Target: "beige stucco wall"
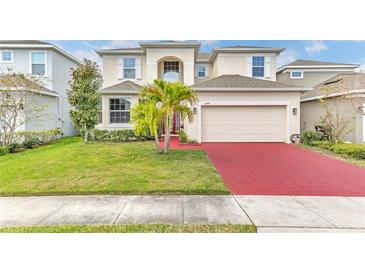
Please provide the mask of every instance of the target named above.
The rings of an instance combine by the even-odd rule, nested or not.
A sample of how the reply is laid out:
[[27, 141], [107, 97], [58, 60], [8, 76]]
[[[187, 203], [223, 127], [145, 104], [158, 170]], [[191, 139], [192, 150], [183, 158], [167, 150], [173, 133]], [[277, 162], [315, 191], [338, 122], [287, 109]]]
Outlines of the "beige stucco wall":
[[142, 85], [146, 83], [146, 60], [145, 56], [141, 55], [104, 55], [103, 58], [103, 88], [111, 86], [119, 83], [125, 80], [126, 79], [120, 79], [119, 76], [119, 65], [118, 63], [120, 58], [130, 57], [141, 58], [142, 75], [142, 79], [136, 80], [133, 81], [136, 83]]
[[[289, 138], [291, 134], [300, 134], [300, 92], [286, 92], [278, 93], [273, 92], [271, 93], [267, 92], [263, 93], [255, 92], [238, 93], [218, 92], [203, 92], [198, 93], [199, 101], [196, 107], [197, 111], [194, 116], [194, 120], [191, 124], [187, 121], [184, 122], [185, 129], [190, 138], [200, 141], [200, 123], [201, 107], [205, 105], [258, 105], [287, 105], [287, 131], [286, 142], [289, 142]], [[297, 115], [293, 115], [292, 108], [297, 108], [298, 112]]]
[[[313, 87], [335, 76], [340, 73], [342, 72], [340, 71], [325, 72], [317, 71], [313, 71], [311, 72], [303, 70], [298, 69], [297, 71], [303, 71], [303, 78], [301, 79], [291, 79], [290, 76], [290, 69], [286, 72], [278, 73], [276, 77], [278, 82], [295, 85], [297, 86], [308, 87]], [[307, 98], [307, 95], [302, 96]]]
[[154, 79], [158, 79], [158, 62], [163, 58], [171, 56], [171, 57], [175, 57], [179, 59], [183, 62], [183, 70], [184, 84], [189, 85], [194, 85], [194, 48], [146, 48], [146, 77], [145, 81], [148, 83], [152, 83]]
[[276, 53], [249, 54], [251, 53], [218, 53], [212, 65], [212, 70], [213, 74], [212, 77], [215, 77], [226, 74], [237, 74], [249, 77], [251, 77], [251, 70], [252, 56], [265, 56], [265, 70], [269, 69], [270, 73], [268, 78], [265, 71], [265, 77], [262, 79], [276, 81]]
[[[349, 134], [345, 137], [345, 141], [356, 143], [363, 143], [363, 123], [364, 115], [357, 111], [356, 110], [350, 101], [342, 100], [337, 102], [337, 106], [342, 116], [351, 120], [351, 126], [354, 130]], [[320, 116], [324, 114], [325, 109], [318, 100], [313, 101], [303, 102], [301, 104], [301, 131], [310, 130], [315, 130], [314, 126], [317, 125], [320, 119]], [[329, 104], [334, 103], [330, 99], [326, 99]]]

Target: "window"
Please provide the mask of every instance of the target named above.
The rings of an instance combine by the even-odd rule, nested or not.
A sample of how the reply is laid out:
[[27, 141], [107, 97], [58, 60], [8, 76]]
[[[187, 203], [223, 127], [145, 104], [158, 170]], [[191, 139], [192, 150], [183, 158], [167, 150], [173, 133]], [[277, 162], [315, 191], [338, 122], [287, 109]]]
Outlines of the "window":
[[296, 79], [297, 78], [301, 78], [299, 79], [303, 78], [303, 72], [301, 71], [291, 71], [290, 76], [290, 78]]
[[38, 52], [31, 52], [31, 74], [45, 75], [46, 73], [46, 53], [37, 51]]
[[128, 100], [121, 98], [112, 98], [109, 100], [110, 120], [110, 124], [114, 124], [129, 123], [130, 119], [130, 103]]
[[169, 82], [175, 82], [180, 80], [179, 67], [179, 62], [177, 61], [164, 61], [163, 65], [164, 67], [164, 74], [163, 76], [164, 80], [168, 81]]
[[252, 76], [255, 77], [264, 77], [264, 72], [265, 60], [264, 56], [253, 56], [252, 59]]
[[126, 79], [135, 79], [136, 77], [136, 65], [135, 58], [124, 58], [123, 61], [123, 78]]
[[205, 77], [206, 73], [206, 67], [202, 65], [203, 66], [198, 66], [198, 77]]
[[6, 51], [1, 51], [0, 61], [3, 62], [13, 62], [13, 53], [12, 51], [4, 50]]

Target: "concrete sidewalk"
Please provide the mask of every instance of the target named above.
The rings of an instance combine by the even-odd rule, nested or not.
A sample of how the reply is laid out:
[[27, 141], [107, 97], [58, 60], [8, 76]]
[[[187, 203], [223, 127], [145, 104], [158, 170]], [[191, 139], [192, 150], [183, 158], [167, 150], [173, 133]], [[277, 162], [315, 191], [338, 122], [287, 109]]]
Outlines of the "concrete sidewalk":
[[365, 197], [358, 198], [301, 196], [252, 196], [240, 195], [236, 196], [228, 195], [138, 195], [124, 196], [102, 195], [93, 195], [91, 196], [57, 196], [23, 197], [0, 197], [0, 226], [58, 225], [63, 224], [126, 224], [149, 223], [198, 224], [255, 224], [260, 232], [365, 232]]

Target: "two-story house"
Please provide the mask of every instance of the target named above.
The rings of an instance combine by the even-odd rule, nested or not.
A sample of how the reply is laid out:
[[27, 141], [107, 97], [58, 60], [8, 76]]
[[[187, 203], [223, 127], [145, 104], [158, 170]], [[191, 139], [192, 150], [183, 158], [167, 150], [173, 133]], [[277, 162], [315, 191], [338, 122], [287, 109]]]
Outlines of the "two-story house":
[[22, 123], [18, 130], [52, 129], [58, 127], [62, 129], [64, 135], [74, 135], [78, 132], [74, 128], [69, 115], [70, 107], [67, 100], [66, 91], [68, 87], [68, 83], [71, 78], [70, 69], [78, 66], [80, 61], [62, 49], [55, 45], [41, 41], [25, 40], [0, 40], [0, 76], [5, 74], [14, 73], [22, 73], [26, 75], [37, 75], [41, 83], [41, 87], [32, 90], [31, 95], [27, 98], [28, 102], [38, 106], [41, 112], [24, 118], [24, 123]]
[[301, 131], [310, 130], [315, 130], [315, 126], [319, 124], [320, 117], [325, 113], [326, 109], [319, 99], [325, 99], [331, 111], [337, 111], [345, 118], [349, 120], [352, 131], [345, 137], [345, 141], [356, 143], [365, 143], [365, 74], [353, 72], [360, 66], [357, 64], [345, 64], [319, 61], [297, 60], [282, 67], [277, 70], [277, 78], [278, 82], [300, 86], [313, 88], [314, 89], [301, 95]]
[[96, 51], [102, 59], [103, 67], [104, 86], [101, 91], [102, 97], [102, 105], [99, 128], [110, 129], [131, 128], [130, 119], [130, 109], [138, 100], [138, 93], [142, 85], [152, 83], [155, 78], [164, 79], [168, 81], [180, 81], [196, 90], [199, 101], [193, 108], [194, 118], [193, 122], [182, 121], [176, 112], [174, 119], [174, 131], [183, 127], [191, 139], [195, 139], [199, 142], [290, 142], [290, 135], [300, 133], [300, 95], [306, 88], [276, 82], [276, 57], [284, 50], [280, 48], [248, 47], [240, 46], [217, 48], [210, 53], [200, 53], [200, 43], [194, 42], [141, 42], [139, 47], [134, 48], [108, 49]]

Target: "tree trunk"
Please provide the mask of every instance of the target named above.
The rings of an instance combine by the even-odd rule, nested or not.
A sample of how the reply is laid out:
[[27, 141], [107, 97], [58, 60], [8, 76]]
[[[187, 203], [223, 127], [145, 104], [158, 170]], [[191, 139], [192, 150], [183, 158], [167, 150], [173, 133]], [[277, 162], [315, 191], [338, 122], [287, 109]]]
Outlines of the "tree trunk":
[[155, 142], [156, 148], [158, 153], [160, 153], [160, 144], [158, 136], [158, 134], [157, 129], [154, 133]]
[[169, 113], [170, 114], [166, 115], [166, 125], [165, 130], [164, 147], [164, 153], [167, 153], [169, 149], [171, 133], [172, 125], [171, 116], [173, 116]]
[[88, 140], [88, 131], [85, 123], [84, 129], [85, 133], [84, 131], [84, 143], [86, 144]]

